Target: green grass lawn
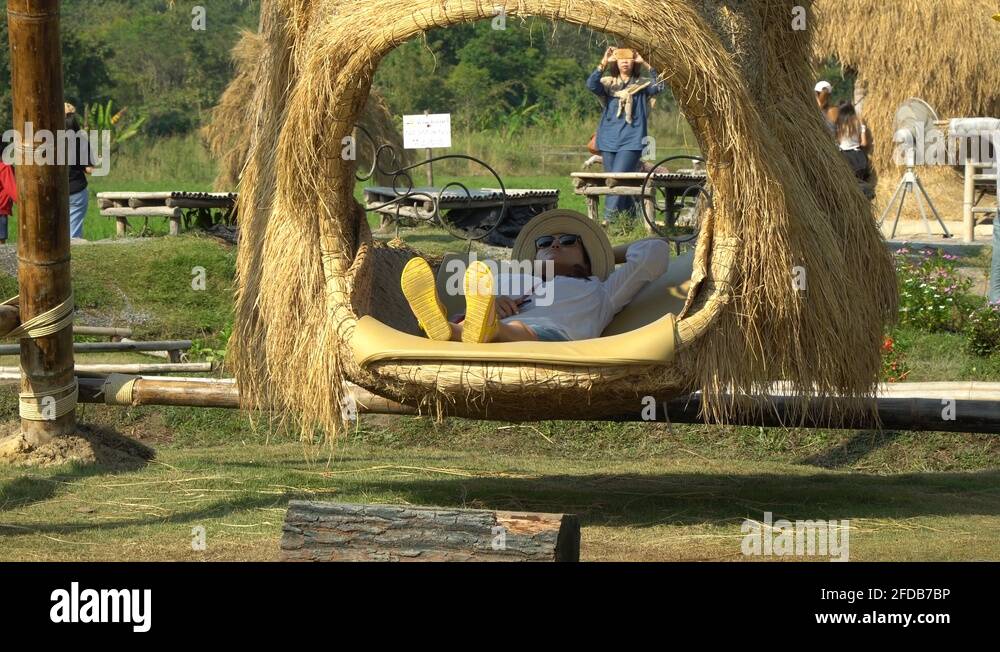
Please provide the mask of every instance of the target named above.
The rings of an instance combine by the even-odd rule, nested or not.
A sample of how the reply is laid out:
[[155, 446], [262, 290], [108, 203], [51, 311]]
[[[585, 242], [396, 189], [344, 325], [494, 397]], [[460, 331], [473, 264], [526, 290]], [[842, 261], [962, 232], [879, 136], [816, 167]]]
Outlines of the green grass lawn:
[[[106, 427], [153, 447], [157, 454], [150, 463], [120, 472], [78, 465], [39, 469], [0, 467], [0, 560], [80, 560], [275, 559], [287, 501], [298, 498], [577, 513], [581, 516], [584, 559], [659, 560], [742, 560], [740, 526], [744, 518], [831, 519], [850, 519], [852, 560], [1000, 559], [1000, 441], [993, 435], [719, 427], [650, 423], [545, 422], [526, 424], [363, 415], [356, 428], [331, 445], [303, 445], [294, 432], [252, 425], [246, 414], [216, 409], [135, 407], [130, 410], [89, 405], [78, 408], [80, 422]], [[86, 323], [133, 327], [137, 339], [193, 339], [202, 348], [223, 349], [231, 326], [235, 250], [205, 236], [187, 234], [73, 247], [74, 291]], [[965, 353], [961, 334], [901, 329], [896, 336], [911, 370], [908, 380], [1000, 380], [1000, 356], [978, 358]], [[140, 151], [122, 154], [125, 165], [93, 183], [92, 190], [210, 189], [212, 165], [189, 153], [190, 145], [166, 147], [145, 166]], [[463, 250], [466, 245], [437, 228], [401, 229], [403, 239], [428, 254]], [[558, 188], [561, 206], [584, 211], [583, 199], [573, 194], [567, 176], [504, 177], [510, 187]], [[113, 221], [98, 217], [94, 202], [84, 230], [89, 240], [113, 235]], [[78, 357], [80, 362], [157, 361], [139, 354], [95, 354]], [[17, 420], [16, 396], [0, 392], [0, 423]], [[190, 546], [193, 526], [207, 528], [207, 551], [195, 552]], [[202, 293], [190, 287], [194, 267], [205, 267], [208, 288]], [[611, 235], [619, 243], [641, 235], [634, 225], [623, 225]], [[16, 293], [15, 279], [0, 272], [0, 293]], [[470, 186], [493, 185], [486, 177], [457, 177]], [[985, 269], [988, 252], [966, 262]], [[0, 365], [17, 366], [17, 357], [6, 356]]]
[[[274, 560], [284, 512], [290, 499], [303, 499], [577, 513], [582, 521], [582, 558], [590, 560], [740, 560], [741, 523], [772, 511], [775, 519], [850, 519], [850, 553], [853, 560], [967, 560], [1000, 558], [1000, 472], [996, 471], [997, 450], [989, 438], [948, 435], [790, 433], [684, 427], [669, 433], [662, 425], [611, 427], [605, 424], [543, 423], [517, 427], [450, 420], [439, 426], [417, 418], [363, 418], [360, 429], [333, 448], [307, 448], [279, 437], [265, 444], [265, 433], [219, 426], [236, 417], [202, 409], [195, 424], [173, 409], [126, 417], [118, 430], [157, 447], [157, 458], [142, 468], [115, 474], [78, 466], [30, 470], [0, 469], [0, 558], [23, 560]], [[206, 528], [207, 550], [193, 551], [190, 544], [194, 526]], [[97, 409], [87, 408], [88, 421], [101, 419]]]
[[[520, 424], [363, 415], [358, 427], [331, 446], [301, 444], [294, 433], [252, 425], [245, 414], [217, 409], [137, 407], [129, 410], [90, 405], [79, 408], [80, 421], [109, 428], [156, 448], [156, 458], [148, 464], [122, 473], [75, 465], [43, 469], [0, 468], [0, 558], [22, 560], [274, 559], [287, 500], [300, 498], [579, 513], [583, 522], [583, 558], [634, 560], [740, 560], [740, 526], [744, 518], [761, 519], [767, 510], [777, 519], [851, 519], [851, 559], [1000, 559], [1000, 442], [992, 435], [710, 427], [689, 425], [547, 422]], [[87, 314], [145, 316], [135, 333], [142, 338], [193, 338], [220, 349], [230, 322], [234, 251], [209, 238], [188, 235], [73, 248], [77, 298]], [[961, 352], [961, 335], [913, 333], [908, 356], [913, 380], [975, 379], [1000, 381], [1000, 358], [978, 359]], [[417, 246], [446, 242], [429, 229], [405, 229], [402, 236]], [[190, 290], [190, 269], [198, 264], [209, 272], [206, 293]], [[153, 360], [137, 354], [82, 355], [80, 362]], [[16, 420], [16, 398], [7, 393], [0, 395], [0, 421]], [[205, 526], [209, 545], [203, 553], [191, 550], [191, 527]], [[0, 290], [12, 289], [13, 279], [0, 276]], [[18, 360], [7, 356], [0, 364], [14, 367]]]

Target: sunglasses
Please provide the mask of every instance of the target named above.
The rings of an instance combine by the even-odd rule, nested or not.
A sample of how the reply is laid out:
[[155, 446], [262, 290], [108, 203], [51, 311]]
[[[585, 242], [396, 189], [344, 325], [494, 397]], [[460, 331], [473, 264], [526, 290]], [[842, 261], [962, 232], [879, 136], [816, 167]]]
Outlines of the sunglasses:
[[[554, 236], [549, 235], [540, 237], [535, 240], [536, 249], [543, 249], [551, 247], [556, 242], [557, 238]], [[558, 241], [561, 246], [573, 246], [580, 240], [580, 236], [572, 234], [566, 234], [559, 236]]]

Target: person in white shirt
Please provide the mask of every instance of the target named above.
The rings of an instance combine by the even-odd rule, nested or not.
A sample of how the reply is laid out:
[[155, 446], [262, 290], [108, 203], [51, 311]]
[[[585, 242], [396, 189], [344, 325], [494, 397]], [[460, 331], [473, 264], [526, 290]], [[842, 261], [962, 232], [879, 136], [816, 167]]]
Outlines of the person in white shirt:
[[502, 295], [504, 279], [495, 276], [489, 266], [479, 260], [471, 264], [465, 274], [466, 315], [461, 323], [449, 322], [435, 287], [435, 280], [428, 264], [421, 257], [411, 259], [402, 273], [402, 289], [422, 329], [432, 339], [479, 343], [525, 341], [572, 341], [599, 337], [617, 313], [623, 309], [646, 284], [666, 273], [670, 256], [669, 245], [662, 239], [649, 239], [634, 243], [627, 248], [625, 263], [615, 268], [614, 251], [601, 227], [578, 212], [555, 210], [537, 216], [523, 228], [513, 248], [512, 260], [532, 260], [537, 271], [530, 291], [516, 296]]
[[858, 179], [862, 181], [869, 181], [871, 174], [869, 155], [872, 145], [872, 140], [867, 125], [858, 117], [853, 105], [848, 102], [842, 102], [837, 109], [837, 119], [835, 125], [835, 135], [840, 149]]

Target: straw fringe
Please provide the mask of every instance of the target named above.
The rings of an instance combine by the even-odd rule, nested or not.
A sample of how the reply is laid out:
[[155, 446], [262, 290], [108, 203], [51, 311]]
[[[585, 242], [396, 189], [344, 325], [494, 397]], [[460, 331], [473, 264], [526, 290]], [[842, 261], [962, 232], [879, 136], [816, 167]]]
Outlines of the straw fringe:
[[[261, 37], [266, 46], [252, 73], [256, 113], [240, 200], [243, 229], [238, 260], [237, 324], [233, 337], [233, 370], [250, 404], [265, 404], [294, 416], [308, 437], [316, 425], [332, 436], [338, 431], [342, 379], [347, 378], [370, 390], [435, 412], [494, 418], [565, 418], [639, 410], [641, 395], [669, 396], [701, 388], [707, 416], [724, 419], [754, 408], [722, 398], [730, 392], [752, 393], [779, 379], [792, 381], [803, 395], [845, 394], [857, 399], [857, 409], [873, 409], [881, 336], [895, 311], [895, 275], [867, 205], [826, 132], [811, 95], [808, 34], [789, 29], [794, 0], [754, 0], [722, 6], [709, 0], [473, 1], [414, 0], [398, 4], [337, 0], [264, 0]], [[707, 154], [714, 201], [697, 247], [695, 286], [677, 329], [681, 344], [675, 363], [659, 367], [587, 368], [508, 364], [380, 363], [362, 371], [355, 364], [348, 345], [358, 316], [406, 313], [398, 298], [398, 264], [415, 253], [371, 244], [363, 212], [353, 198], [353, 169], [339, 158], [340, 139], [350, 133], [367, 100], [375, 68], [386, 52], [427, 29], [492, 17], [498, 3], [512, 16], [537, 15], [601, 29], [642, 51], [665, 75]], [[807, 292], [792, 287], [797, 267], [806, 271]], [[365, 299], [388, 299], [392, 306], [365, 305]]]
[[[219, 164], [219, 171], [213, 185], [216, 191], [232, 191], [237, 188], [248, 156], [254, 96], [254, 73], [265, 45], [260, 34], [244, 30], [231, 55], [237, 72], [212, 112], [210, 123], [200, 132], [213, 157]], [[399, 167], [406, 166], [409, 158], [389, 107], [379, 93], [373, 90], [369, 96], [362, 116], [358, 124], [370, 134], [371, 140], [359, 131], [356, 135], [358, 174], [367, 174], [372, 168], [377, 146], [383, 144], [391, 145], [399, 158], [391, 163]], [[375, 168], [373, 181], [381, 185], [392, 185], [392, 177]]]

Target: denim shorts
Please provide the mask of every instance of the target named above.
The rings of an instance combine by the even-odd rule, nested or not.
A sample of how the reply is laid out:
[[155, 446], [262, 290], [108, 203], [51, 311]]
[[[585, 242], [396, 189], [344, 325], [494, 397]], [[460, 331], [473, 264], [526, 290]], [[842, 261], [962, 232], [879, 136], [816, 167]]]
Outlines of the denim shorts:
[[569, 341], [570, 338], [561, 330], [556, 328], [543, 326], [532, 326], [531, 329], [535, 334], [539, 341]]

